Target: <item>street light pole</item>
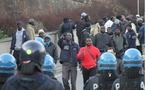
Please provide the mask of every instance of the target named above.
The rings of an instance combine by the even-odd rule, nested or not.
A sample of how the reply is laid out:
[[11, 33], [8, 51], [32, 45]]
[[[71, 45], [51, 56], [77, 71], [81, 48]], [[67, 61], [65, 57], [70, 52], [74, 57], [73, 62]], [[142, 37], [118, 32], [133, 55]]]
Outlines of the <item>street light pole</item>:
[[137, 0], [137, 14], [140, 15], [139, 12], [139, 0]]
[[144, 23], [145, 21], [145, 0], [144, 1]]

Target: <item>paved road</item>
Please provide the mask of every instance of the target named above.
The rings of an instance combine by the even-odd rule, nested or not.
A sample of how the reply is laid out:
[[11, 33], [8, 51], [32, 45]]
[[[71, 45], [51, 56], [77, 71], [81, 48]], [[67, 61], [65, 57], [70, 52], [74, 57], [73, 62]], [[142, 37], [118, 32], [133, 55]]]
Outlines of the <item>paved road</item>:
[[[83, 90], [83, 79], [81, 71], [78, 69], [77, 81], [76, 85], [77, 83], [76, 87], [78, 88], [75, 90]], [[58, 74], [55, 75], [55, 76], [58, 80], [59, 81], [62, 83], [62, 74], [60, 73]]]

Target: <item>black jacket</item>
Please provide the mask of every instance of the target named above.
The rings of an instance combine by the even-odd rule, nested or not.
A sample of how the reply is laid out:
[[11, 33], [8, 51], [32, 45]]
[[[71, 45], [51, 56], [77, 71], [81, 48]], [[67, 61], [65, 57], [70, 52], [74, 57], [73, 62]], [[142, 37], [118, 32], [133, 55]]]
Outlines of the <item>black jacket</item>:
[[94, 42], [94, 46], [98, 48], [100, 48], [98, 49], [102, 52], [106, 52], [109, 46], [109, 45], [111, 38], [108, 34], [104, 33], [105, 34], [99, 33], [95, 35]]
[[51, 79], [49, 76], [42, 74], [38, 74], [30, 76], [26, 75], [28, 76], [19, 75], [15, 75], [9, 78], [2, 88], [2, 90], [64, 90], [61, 84], [61, 83], [56, 80]]
[[56, 64], [58, 59], [58, 53], [56, 45], [55, 45], [51, 42], [50, 41], [50, 45], [45, 45], [46, 52], [50, 54], [50, 56], [52, 56], [54, 60], [55, 65]]
[[115, 80], [112, 86], [112, 89], [110, 90], [145, 90], [145, 84], [144, 79], [144, 75], [141, 75], [135, 78], [129, 78], [124, 75], [122, 75], [117, 79]]
[[84, 90], [110, 90], [112, 86], [113, 82], [117, 77], [117, 76], [109, 80], [104, 78], [104, 76], [97, 74], [97, 75], [90, 78], [86, 83], [84, 87]]
[[77, 63], [78, 62], [77, 58], [77, 54], [79, 50], [79, 45], [76, 43], [72, 41], [70, 42], [68, 42], [64, 39], [59, 39], [58, 44], [61, 49], [60, 58], [60, 63], [62, 64], [64, 62], [72, 62]]
[[85, 29], [81, 32], [81, 36], [79, 46], [82, 47], [86, 46], [86, 38], [92, 37], [91, 36], [89, 32], [89, 28], [87, 28]]

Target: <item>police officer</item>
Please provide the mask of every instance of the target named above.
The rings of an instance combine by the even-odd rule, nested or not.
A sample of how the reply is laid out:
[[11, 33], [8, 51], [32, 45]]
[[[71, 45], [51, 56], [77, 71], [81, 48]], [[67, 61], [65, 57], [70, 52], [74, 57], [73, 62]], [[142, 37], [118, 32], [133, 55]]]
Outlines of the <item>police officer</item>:
[[53, 59], [48, 53], [45, 57], [44, 64], [43, 62], [42, 69], [43, 73], [50, 76], [52, 79], [57, 79], [54, 77], [54, 73], [55, 65], [53, 61]]
[[137, 49], [131, 48], [126, 51], [125, 52], [125, 53], [123, 57], [123, 62], [124, 74], [119, 77], [119, 78], [115, 80], [112, 86], [112, 89], [110, 90], [145, 90], [144, 75], [140, 74], [140, 72], [142, 65], [142, 58], [141, 54]]
[[52, 79], [47, 75], [44, 75], [41, 70], [42, 65], [44, 61], [45, 55], [46, 55], [44, 46], [40, 43], [36, 41], [32, 40], [29, 40], [22, 45], [22, 49], [20, 51], [20, 66], [18, 67], [18, 71], [15, 75], [8, 79], [6, 83], [3, 85], [2, 90], [63, 90], [63, 88], [61, 84], [57, 81]]
[[117, 67], [116, 68], [117, 62], [116, 58], [112, 53], [108, 52], [106, 52], [102, 54], [99, 59], [98, 64], [98, 68], [99, 74], [98, 74], [95, 76], [90, 78], [86, 83], [84, 87], [84, 90], [110, 90], [112, 86], [113, 81], [117, 78], [117, 76], [115, 72], [115, 71]]
[[0, 90], [1, 90], [1, 89], [3, 85], [10, 76], [14, 75], [15, 72], [17, 67], [16, 60], [11, 54], [7, 53], [4, 53], [0, 55]]

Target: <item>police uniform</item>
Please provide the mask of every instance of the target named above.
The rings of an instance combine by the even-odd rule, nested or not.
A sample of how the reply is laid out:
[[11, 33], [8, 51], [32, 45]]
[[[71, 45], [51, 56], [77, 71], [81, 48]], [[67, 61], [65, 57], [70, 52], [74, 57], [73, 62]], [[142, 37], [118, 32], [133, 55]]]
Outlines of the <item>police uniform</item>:
[[122, 59], [124, 71], [123, 73], [125, 74], [122, 74], [119, 78], [115, 80], [112, 86], [112, 89], [110, 90], [145, 90], [145, 83], [144, 79], [145, 81], [144, 75], [140, 74], [141, 69], [142, 65], [142, 58], [141, 54], [138, 50], [134, 48], [131, 48], [127, 50], [123, 56], [123, 61]]
[[100, 57], [98, 62], [98, 66], [99, 74], [98, 74], [95, 76], [90, 78], [86, 83], [84, 87], [84, 90], [110, 90], [112, 86], [113, 81], [117, 78], [117, 76], [115, 72], [117, 63], [115, 56], [111, 53], [107, 52], [103, 53]]
[[85, 85], [84, 90], [110, 90], [112, 86], [113, 81], [118, 77], [113, 78], [115, 79], [109, 80], [104, 80], [104, 79], [101, 75], [97, 74], [96, 76], [92, 77], [87, 81]]
[[123, 76], [121, 76], [116, 80], [114, 82], [112, 86], [113, 86], [111, 90], [145, 90], [145, 82], [144, 84], [145, 80], [144, 82], [145, 78], [144, 80], [144, 75], [139, 75], [138, 77], [134, 78], [131, 79], [127, 77], [122, 75]]
[[45, 75], [41, 73], [37, 73], [36, 75], [27, 76], [26, 74], [26, 76], [24, 75], [18, 74], [14, 76], [13, 76], [7, 80], [7, 81], [4, 85], [2, 89], [3, 90], [64, 90], [61, 84], [62, 83], [60, 83], [57, 81], [52, 79], [47, 75]]

